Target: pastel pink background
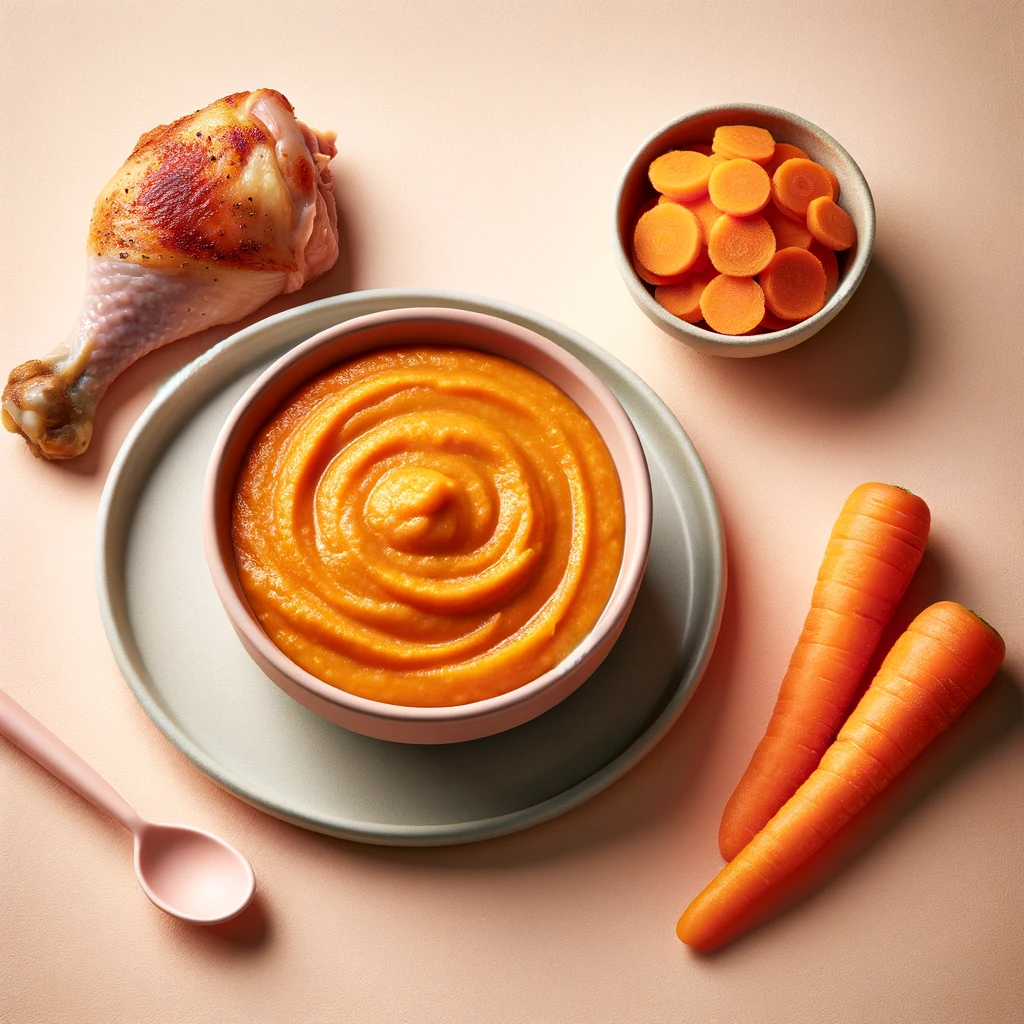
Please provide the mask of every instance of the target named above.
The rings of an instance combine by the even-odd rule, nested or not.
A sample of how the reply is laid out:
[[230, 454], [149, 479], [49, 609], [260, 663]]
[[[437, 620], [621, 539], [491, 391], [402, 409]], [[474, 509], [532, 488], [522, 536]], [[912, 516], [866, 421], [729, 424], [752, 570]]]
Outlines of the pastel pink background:
[[[6, 260], [0, 282], [0, 371], [47, 350], [62, 338], [78, 306], [91, 202], [143, 131], [235, 90], [270, 85], [285, 91], [304, 120], [340, 134], [336, 170], [347, 254], [332, 274], [265, 312], [348, 288], [425, 285], [478, 292], [540, 310], [589, 336], [638, 371], [674, 410], [704, 459], [722, 507], [731, 562], [726, 617], [713, 665], [681, 721], [659, 748], [611, 790], [560, 820], [513, 837], [464, 848], [394, 851], [331, 840], [270, 819], [222, 792], [161, 737], [118, 676], [97, 615], [92, 538], [99, 493], [118, 445], [158, 384], [228, 329], [177, 344], [139, 363], [109, 393], [91, 452], [66, 466], [37, 462], [14, 437], [0, 437], [0, 683], [103, 773], [143, 814], [215, 830], [246, 851], [260, 881], [258, 911], [232, 928], [202, 932], [164, 917], [136, 888], [128, 836], [0, 740], [0, 1019], [13, 1022], [398, 1021], [1004, 1022], [1022, 1007], [1024, 739], [1021, 708], [1024, 523], [1020, 241], [1021, 10], [1016, 3], [638, 3], [141, 3], [106, 2], [0, 4], [0, 174]], [[973, 607], [1004, 632], [1008, 666], [984, 698], [869, 820], [846, 859], [808, 900], [714, 958], [694, 958], [673, 935], [675, 917], [721, 865], [715, 838], [721, 809], [763, 728], [804, 613], [827, 533], [847, 492], [867, 478], [899, 482], [926, 497], [935, 518], [925, 587]], [[613, 266], [611, 211], [617, 176], [637, 144], [658, 126], [692, 107], [730, 100], [762, 101], [803, 114], [838, 138], [858, 160], [874, 192], [879, 220], [875, 262], [849, 308], [815, 340], [776, 357], [734, 362], [696, 355], [653, 327], [632, 303]]]

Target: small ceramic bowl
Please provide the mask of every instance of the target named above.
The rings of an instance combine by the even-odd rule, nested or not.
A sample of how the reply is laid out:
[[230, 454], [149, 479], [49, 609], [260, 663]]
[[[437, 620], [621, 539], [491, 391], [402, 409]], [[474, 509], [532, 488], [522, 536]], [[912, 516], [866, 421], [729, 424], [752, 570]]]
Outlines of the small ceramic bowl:
[[[700, 108], [666, 125], [642, 144], [627, 166], [619, 184], [615, 209], [615, 252], [619, 270], [631, 294], [644, 313], [663, 330], [700, 351], [719, 356], [742, 357], [765, 355], [795, 346], [818, 332], [845, 306], [863, 278], [870, 259], [875, 233], [875, 212], [870, 190], [860, 169], [844, 148], [822, 129], [799, 116], [777, 108], [754, 104], [732, 104]], [[840, 184], [839, 205], [850, 215], [857, 229], [857, 243], [841, 257], [841, 275], [837, 289], [818, 313], [784, 330], [741, 336], [723, 335], [680, 320], [655, 301], [652, 288], [637, 275], [631, 260], [632, 232], [638, 208], [656, 194], [648, 178], [648, 166], [658, 156], [691, 143], [710, 141], [717, 127], [732, 124], [747, 124], [768, 129], [776, 141], [796, 145], [835, 174]]]
[[[322, 332], [288, 352], [263, 373], [238, 402], [221, 431], [209, 464], [203, 500], [204, 544], [215, 587], [239, 639], [259, 667], [292, 698], [332, 722], [364, 735], [400, 742], [437, 744], [477, 739], [520, 725], [554, 706], [582, 684], [608, 654], [628, 618], [646, 566], [651, 536], [651, 485], [644, 453], [631, 421], [613, 394], [593, 372], [549, 339], [497, 317], [454, 308], [406, 308], [358, 317]], [[378, 348], [422, 343], [465, 346], [511, 359], [541, 374], [573, 399], [594, 423], [608, 447], [620, 478], [625, 508], [624, 555], [612, 594], [594, 628], [559, 666], [506, 694], [468, 704], [442, 707], [398, 706], [355, 696], [318, 679], [291, 661], [267, 636], [247, 602], [237, 576], [230, 526], [233, 493], [241, 463], [256, 432], [298, 387], [337, 363]]]

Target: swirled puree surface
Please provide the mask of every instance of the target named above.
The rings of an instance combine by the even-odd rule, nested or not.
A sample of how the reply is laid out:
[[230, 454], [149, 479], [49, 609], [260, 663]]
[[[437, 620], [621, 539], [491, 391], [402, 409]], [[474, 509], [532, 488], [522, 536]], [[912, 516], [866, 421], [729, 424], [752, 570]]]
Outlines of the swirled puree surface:
[[495, 696], [524, 684], [558, 664], [593, 628], [611, 593], [623, 558], [624, 514], [619, 480], [610, 454], [593, 423], [562, 391], [534, 372], [506, 359], [467, 349], [425, 346], [380, 350], [338, 366], [296, 391], [257, 435], [242, 465], [233, 505], [232, 531], [240, 583], [265, 632], [290, 659], [315, 676], [354, 695], [410, 707], [455, 705]]

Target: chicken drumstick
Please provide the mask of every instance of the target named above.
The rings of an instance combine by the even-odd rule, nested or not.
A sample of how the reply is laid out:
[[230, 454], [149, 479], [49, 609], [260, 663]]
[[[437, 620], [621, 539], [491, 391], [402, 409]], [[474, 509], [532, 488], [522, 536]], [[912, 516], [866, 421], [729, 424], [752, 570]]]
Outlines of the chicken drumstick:
[[137, 358], [166, 343], [245, 316], [278, 294], [294, 291], [333, 265], [338, 255], [337, 219], [329, 160], [335, 155], [334, 134], [317, 132], [298, 121], [288, 100], [278, 91], [264, 89], [233, 94], [189, 116], [147, 132], [96, 201], [90, 228], [85, 301], [69, 340], [50, 355], [24, 363], [12, 370], [0, 404], [0, 419], [8, 430], [22, 434], [36, 454], [53, 460], [82, 454], [90, 442], [95, 407], [111, 381]]

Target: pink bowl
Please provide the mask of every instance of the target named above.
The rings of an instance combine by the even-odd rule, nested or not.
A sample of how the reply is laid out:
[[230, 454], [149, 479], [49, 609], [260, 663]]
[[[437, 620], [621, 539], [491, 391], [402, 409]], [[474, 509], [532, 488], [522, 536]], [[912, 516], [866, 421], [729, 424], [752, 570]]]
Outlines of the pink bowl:
[[[513, 728], [548, 710], [579, 687], [606, 657], [626, 622], [640, 585], [649, 552], [652, 509], [650, 479], [642, 447], [626, 412], [603, 382], [572, 355], [541, 335], [497, 317], [453, 308], [406, 308], [354, 318], [320, 333], [294, 348], [268, 368], [237, 403], [219, 435], [208, 469], [202, 509], [204, 544], [215, 587], [241, 643], [260, 668], [293, 699], [328, 720], [356, 732], [390, 741], [432, 744], [472, 740]], [[230, 527], [231, 503], [240, 466], [254, 434], [298, 387], [330, 367], [373, 349], [412, 344], [459, 345], [511, 359], [541, 374], [573, 399], [594, 423], [608, 447], [619, 476], [625, 507], [624, 556], [612, 595], [593, 629], [560, 665], [529, 682], [500, 696], [462, 705], [439, 707], [414, 707], [389, 704], [352, 695], [313, 676], [291, 661], [268, 637], [248, 605], [237, 576]]]

